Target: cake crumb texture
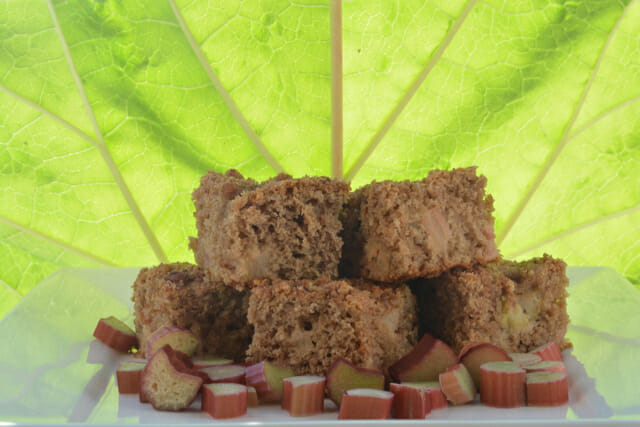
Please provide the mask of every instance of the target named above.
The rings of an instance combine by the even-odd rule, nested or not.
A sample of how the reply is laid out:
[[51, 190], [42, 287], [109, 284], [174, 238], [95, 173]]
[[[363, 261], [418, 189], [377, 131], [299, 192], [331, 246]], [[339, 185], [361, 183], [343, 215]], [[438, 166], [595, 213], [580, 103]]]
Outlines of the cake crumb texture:
[[436, 170], [430, 172], [426, 178], [420, 181], [391, 181], [373, 182], [351, 193], [342, 217], [344, 224], [343, 237], [345, 241], [340, 273], [348, 277], [360, 277], [383, 282], [400, 282], [421, 277], [434, 277], [455, 266], [470, 267], [477, 263], [485, 264], [499, 257], [495, 242], [492, 196], [485, 194], [486, 177], [476, 175], [476, 167], [448, 171]]
[[186, 263], [172, 263], [141, 269], [133, 285], [133, 297], [135, 316], [134, 322], [143, 357], [147, 339], [159, 328], [170, 325], [190, 330], [201, 342], [196, 354], [213, 354], [239, 361], [244, 360], [246, 350], [251, 339], [252, 329], [246, 319], [249, 299], [248, 293], [235, 290], [219, 282], [211, 282], [197, 265]]
[[409, 351], [417, 341], [417, 325], [415, 299], [408, 287], [404, 285], [382, 287], [364, 280], [334, 280], [322, 278], [318, 280], [287, 281], [283, 280], [265, 281], [252, 289], [249, 305], [248, 318], [255, 331], [248, 352], [247, 362], [253, 363], [265, 360], [293, 368], [296, 375], [324, 375], [336, 358], [342, 357], [359, 366], [385, 371], [389, 366]]
[[212, 279], [243, 290], [255, 279], [315, 279], [322, 276], [337, 277], [343, 241], [339, 234], [342, 228], [339, 216], [350, 190], [349, 185], [343, 181], [322, 177], [307, 177], [296, 179], [284, 174], [261, 183], [245, 178], [234, 169], [224, 174], [210, 172], [202, 177], [200, 186], [193, 193], [198, 237], [191, 239], [190, 246], [194, 252], [196, 261]]
[[554, 340], [562, 350], [570, 346], [565, 337], [569, 319], [566, 307], [567, 287], [566, 264], [561, 260], [545, 255], [522, 262], [502, 260], [485, 265], [477, 265], [471, 268], [455, 268], [435, 278], [415, 281], [410, 284], [417, 298], [420, 325], [423, 332], [428, 332], [448, 343], [458, 353], [468, 342], [481, 341], [491, 342], [510, 352], [526, 352]]

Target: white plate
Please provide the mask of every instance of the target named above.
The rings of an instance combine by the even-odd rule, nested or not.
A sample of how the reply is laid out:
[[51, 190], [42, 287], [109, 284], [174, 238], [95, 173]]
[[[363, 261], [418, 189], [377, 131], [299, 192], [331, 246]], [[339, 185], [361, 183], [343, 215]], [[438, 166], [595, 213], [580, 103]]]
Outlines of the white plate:
[[119, 396], [114, 376], [115, 368], [123, 357], [92, 338], [93, 330], [99, 318], [114, 315], [132, 324], [130, 288], [138, 269], [75, 269], [59, 271], [36, 287], [0, 322], [0, 425], [53, 424], [77, 423], [110, 425], [129, 424], [285, 425], [383, 425], [389, 427], [408, 424], [457, 426], [462, 425], [568, 425], [579, 421], [591, 425], [636, 424], [640, 423], [640, 293], [614, 270], [603, 268], [569, 268], [570, 282], [569, 312], [572, 320], [568, 335], [575, 347], [565, 353], [570, 381], [570, 404], [555, 408], [494, 409], [475, 404], [434, 411], [423, 421], [360, 421], [340, 422], [336, 420], [337, 412], [331, 403], [327, 403], [327, 412], [315, 417], [293, 418], [276, 406], [263, 406], [249, 410], [247, 416], [223, 422], [217, 421], [198, 411], [196, 402], [191, 410], [178, 413], [156, 412], [148, 405], [141, 405], [135, 396]]

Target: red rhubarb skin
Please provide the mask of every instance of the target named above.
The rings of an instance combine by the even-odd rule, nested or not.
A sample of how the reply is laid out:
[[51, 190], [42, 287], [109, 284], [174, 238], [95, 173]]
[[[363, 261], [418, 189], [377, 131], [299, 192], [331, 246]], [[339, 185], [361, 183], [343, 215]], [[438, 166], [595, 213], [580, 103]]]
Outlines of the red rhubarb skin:
[[481, 382], [480, 397], [483, 404], [494, 407], [503, 408], [511, 408], [525, 406], [525, 385], [526, 375], [523, 369], [518, 371], [510, 372], [494, 371], [481, 367]]
[[[217, 378], [216, 371], [221, 369], [225, 369], [233, 365], [220, 365], [216, 366], [212, 366], [203, 368], [200, 368], [201, 372], [207, 374], [207, 379], [205, 379], [205, 384], [216, 383], [233, 383], [245, 385], [246, 384], [244, 367], [242, 365], [242, 372], [237, 374]], [[234, 366], [240, 366], [239, 364]]]
[[290, 380], [284, 378], [283, 383], [283, 393], [281, 406], [284, 410], [288, 411], [291, 416], [310, 416], [323, 412], [324, 406], [324, 399], [325, 381], [317, 381], [310, 383], [294, 385]]
[[138, 345], [138, 341], [136, 335], [123, 332], [117, 329], [108, 323], [107, 319], [100, 319], [94, 331], [93, 336], [106, 345], [120, 352], [127, 352]]
[[473, 400], [475, 397], [476, 392], [475, 385], [472, 385], [474, 390], [464, 390], [459, 378], [457, 377], [456, 372], [460, 370], [466, 370], [466, 367], [460, 363], [449, 368], [446, 372], [440, 374], [439, 381], [443, 392], [449, 401], [450, 401], [455, 405], [459, 405], [467, 403]]
[[130, 370], [116, 371], [116, 376], [119, 394], [139, 394], [140, 390], [140, 379], [142, 371], [144, 364], [141, 370]]
[[426, 394], [429, 398], [432, 410], [440, 409], [448, 407], [448, 402], [445, 395], [440, 388], [433, 388], [432, 389], [428, 389]]
[[543, 346], [533, 350], [531, 353], [539, 355], [543, 361], [563, 361], [562, 353], [555, 341], [553, 341]]
[[[550, 361], [543, 361], [546, 363], [541, 362], [537, 364], [526, 366], [523, 368], [528, 372], [538, 372], [542, 371], [551, 372], [567, 373], [566, 368], [563, 362], [558, 361], [554, 361], [548, 360]], [[549, 366], [543, 366], [547, 364]]]
[[216, 419], [222, 419], [239, 417], [245, 415], [247, 411], [247, 392], [246, 387], [242, 392], [231, 394], [216, 394], [206, 386], [202, 388], [202, 397], [201, 401], [202, 405], [202, 411], [206, 412], [212, 417]]
[[427, 389], [407, 386], [395, 383], [390, 383], [390, 391], [394, 394], [391, 413], [393, 418], [402, 419], [424, 419], [431, 411], [431, 400]]
[[[449, 367], [458, 362], [458, 357], [452, 348], [442, 341], [426, 333], [411, 351], [392, 365], [389, 369], [390, 376], [397, 382], [422, 381], [438, 381], [438, 375]], [[431, 356], [438, 355], [437, 359]], [[424, 362], [425, 359], [430, 361], [427, 363]], [[428, 370], [425, 366], [429, 366]]]
[[534, 383], [526, 382], [526, 391], [527, 405], [532, 406], [560, 406], [568, 403], [569, 399], [568, 386], [568, 380], [566, 374], [563, 377], [554, 381]]
[[387, 419], [390, 417], [393, 398], [385, 398], [353, 395], [345, 394], [342, 399], [338, 416], [338, 419]]

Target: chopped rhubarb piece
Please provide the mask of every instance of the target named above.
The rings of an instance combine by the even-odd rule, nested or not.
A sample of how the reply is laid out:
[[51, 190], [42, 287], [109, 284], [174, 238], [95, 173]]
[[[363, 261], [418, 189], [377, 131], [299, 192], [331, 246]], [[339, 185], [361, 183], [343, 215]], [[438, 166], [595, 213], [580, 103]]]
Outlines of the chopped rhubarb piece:
[[431, 410], [435, 410], [448, 407], [448, 403], [447, 399], [445, 395], [442, 391], [439, 381], [429, 381], [425, 382], [407, 382], [402, 384], [411, 386], [416, 387], [421, 387], [425, 389], [430, 402]]
[[380, 371], [359, 367], [342, 358], [338, 358], [332, 364], [327, 373], [326, 383], [328, 396], [336, 405], [340, 406], [345, 390], [359, 388], [366, 388], [383, 390], [385, 383], [384, 375]]
[[426, 387], [404, 383], [390, 383], [390, 390], [394, 396], [392, 406], [392, 414], [393, 418], [404, 419], [424, 419], [431, 411], [431, 400]]
[[442, 391], [450, 402], [451, 402], [455, 405], [465, 404], [473, 400], [476, 394], [476, 388], [472, 378], [464, 364], [459, 363], [449, 368], [446, 372], [439, 374], [439, 380]]
[[310, 376], [296, 376], [283, 379], [283, 386], [282, 409], [288, 411], [291, 416], [309, 416], [323, 412], [324, 404], [325, 378], [321, 376]]
[[258, 395], [255, 388], [251, 386], [247, 386], [247, 407], [251, 407], [251, 408], [259, 406]]
[[165, 349], [160, 349], [154, 354], [145, 367], [141, 375], [140, 384], [140, 391], [141, 399], [147, 400], [152, 404], [155, 409], [163, 410], [176, 411], [187, 408], [196, 397], [203, 381], [200, 377], [181, 372], [174, 367]]
[[526, 397], [528, 406], [558, 406], [568, 403], [568, 381], [566, 373], [541, 371], [526, 374]]
[[535, 364], [543, 360], [539, 355], [531, 353], [509, 353], [509, 355], [513, 361], [519, 364], [519, 366], [524, 367]]
[[563, 361], [562, 352], [554, 340], [542, 346], [538, 347], [530, 352], [531, 353], [539, 355], [543, 361]]
[[389, 368], [389, 373], [396, 382], [437, 381], [439, 374], [458, 362], [458, 358], [452, 348], [442, 341], [426, 333], [413, 349]]
[[461, 351], [459, 357], [459, 361], [466, 367], [470, 374], [476, 387], [479, 389], [481, 380], [480, 371], [480, 367], [483, 363], [498, 361], [510, 361], [512, 360], [505, 350], [489, 342], [474, 342], [466, 345]]
[[116, 376], [118, 388], [120, 394], [138, 394], [140, 387], [140, 379], [141, 373], [145, 366], [145, 364], [137, 362], [121, 362], [116, 371]]
[[138, 345], [138, 341], [135, 332], [128, 326], [120, 320], [112, 316], [100, 319], [97, 324], [93, 334], [94, 337], [106, 345], [120, 352], [127, 352]]
[[264, 402], [280, 402], [282, 397], [283, 379], [294, 375], [292, 368], [278, 366], [266, 361], [263, 361], [247, 367], [245, 371], [245, 378], [246, 384], [255, 388], [260, 400]]
[[490, 406], [504, 408], [509, 408], [523, 406], [525, 403], [525, 371], [516, 362], [489, 362], [481, 366], [481, 382], [480, 397], [483, 404]]
[[207, 384], [202, 387], [202, 410], [215, 419], [233, 418], [245, 415], [247, 411], [247, 390], [246, 386], [235, 383], [215, 383], [213, 384]]
[[199, 371], [206, 373], [209, 378], [205, 380], [205, 383], [230, 383], [245, 384], [245, 367], [240, 365], [222, 365], [218, 366], [213, 366], [202, 368]]
[[436, 388], [427, 388], [427, 393], [429, 397], [431, 402], [432, 410], [442, 409], [448, 407], [448, 402], [445, 395], [440, 387]]
[[192, 358], [193, 363], [195, 367], [199, 369], [202, 368], [213, 366], [226, 365], [233, 364], [232, 360], [220, 357], [214, 356], [198, 356]]
[[387, 391], [374, 389], [359, 388], [357, 389], [346, 390], [339, 409], [338, 419], [388, 419], [390, 415], [393, 397], [393, 393]]
[[148, 358], [152, 357], [154, 353], [165, 345], [169, 345], [175, 350], [181, 351], [189, 356], [193, 355], [200, 344], [199, 340], [193, 333], [188, 330], [172, 326], [166, 326], [159, 329], [152, 334], [147, 341], [146, 352], [146, 357]]
[[544, 361], [531, 365], [523, 367], [527, 373], [531, 372], [535, 372], [544, 371], [553, 372], [566, 373], [566, 367], [564, 363], [559, 361], [549, 360], [548, 361]]

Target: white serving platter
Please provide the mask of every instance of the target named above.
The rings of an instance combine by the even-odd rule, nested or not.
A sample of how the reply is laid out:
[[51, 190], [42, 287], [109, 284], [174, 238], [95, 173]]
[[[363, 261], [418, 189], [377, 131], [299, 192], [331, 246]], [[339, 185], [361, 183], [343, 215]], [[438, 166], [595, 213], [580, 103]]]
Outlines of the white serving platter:
[[130, 356], [120, 355], [92, 338], [92, 332], [99, 318], [114, 315], [132, 325], [131, 285], [139, 270], [131, 268], [61, 270], [42, 282], [17, 305], [0, 323], [0, 425], [25, 425], [74, 424], [109, 425], [132, 424], [248, 426], [265, 425], [335, 426], [342, 425], [379, 425], [391, 427], [406, 425], [442, 426], [511, 425], [525, 426], [612, 425], [640, 425], [640, 292], [612, 269], [594, 268], [568, 268], [570, 280], [569, 313], [572, 321], [567, 335], [575, 346], [564, 353], [570, 380], [570, 403], [561, 407], [502, 409], [488, 408], [478, 403], [434, 411], [424, 420], [338, 421], [335, 406], [327, 400], [325, 413], [314, 417], [294, 418], [274, 405], [250, 409], [245, 417], [223, 421], [215, 420], [198, 410], [199, 400], [189, 410], [176, 413], [155, 411], [148, 405], [139, 404], [137, 396], [118, 395], [114, 372], [119, 361]]

